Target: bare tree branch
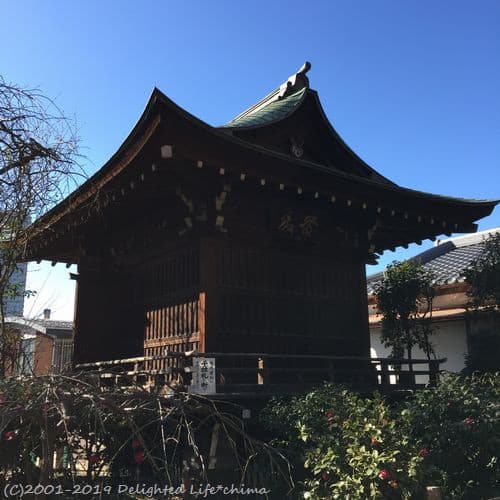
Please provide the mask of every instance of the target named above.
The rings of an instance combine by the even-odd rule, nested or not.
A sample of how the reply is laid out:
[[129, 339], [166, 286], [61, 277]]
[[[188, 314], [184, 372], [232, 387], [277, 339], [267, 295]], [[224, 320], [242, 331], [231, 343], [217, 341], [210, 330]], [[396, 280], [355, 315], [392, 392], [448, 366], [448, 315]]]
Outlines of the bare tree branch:
[[46, 96], [38, 89], [25, 88], [9, 83], [0, 75], [0, 337], [0, 376], [5, 373], [6, 358], [18, 350], [9, 344], [10, 338], [5, 331], [4, 322], [3, 301], [13, 273], [24, 250], [14, 243], [23, 235], [29, 234], [29, 223], [39, 217], [62, 199], [77, 182], [83, 174], [78, 151], [79, 141], [74, 120], [69, 119], [50, 98]]

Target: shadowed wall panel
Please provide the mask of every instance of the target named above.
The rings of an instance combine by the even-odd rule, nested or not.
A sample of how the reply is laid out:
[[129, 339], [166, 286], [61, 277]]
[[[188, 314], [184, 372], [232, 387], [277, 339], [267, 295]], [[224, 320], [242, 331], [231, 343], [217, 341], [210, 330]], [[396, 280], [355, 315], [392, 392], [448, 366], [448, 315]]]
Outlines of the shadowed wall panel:
[[219, 349], [228, 352], [251, 352], [321, 354], [346, 354], [362, 355], [360, 342], [353, 336], [362, 329], [359, 307], [361, 288], [359, 284], [359, 263], [346, 258], [333, 261], [314, 256], [271, 251], [251, 250], [234, 246], [223, 246], [218, 252], [219, 321], [217, 334]]
[[[144, 356], [158, 356], [167, 352], [184, 352], [199, 348], [199, 293], [198, 289], [199, 277], [199, 255], [196, 248], [191, 247], [169, 253], [164, 259], [149, 263], [141, 269], [142, 281], [142, 293], [145, 318], [144, 343]], [[148, 367], [152, 369], [158, 369], [166, 366], [164, 361], [156, 360], [149, 363]]]

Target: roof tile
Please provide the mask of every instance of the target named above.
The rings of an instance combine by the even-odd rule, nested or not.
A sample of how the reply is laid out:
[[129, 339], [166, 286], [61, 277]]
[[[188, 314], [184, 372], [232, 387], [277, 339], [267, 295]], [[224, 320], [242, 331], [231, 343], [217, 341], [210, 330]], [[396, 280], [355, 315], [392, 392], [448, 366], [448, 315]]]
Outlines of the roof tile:
[[[448, 284], [464, 280], [464, 270], [480, 257], [484, 248], [484, 242], [490, 234], [500, 233], [500, 228], [496, 228], [491, 230], [450, 239], [439, 243], [438, 245], [413, 257], [408, 260], [421, 262], [425, 268], [432, 270], [435, 276], [434, 284]], [[369, 294], [373, 293], [376, 285], [383, 279], [383, 271], [367, 277], [367, 290]]]
[[303, 88], [291, 95], [282, 99], [272, 101], [268, 104], [248, 114], [244, 114], [237, 117], [221, 127], [222, 128], [236, 128], [260, 126], [282, 119], [292, 112], [301, 101], [307, 89]]

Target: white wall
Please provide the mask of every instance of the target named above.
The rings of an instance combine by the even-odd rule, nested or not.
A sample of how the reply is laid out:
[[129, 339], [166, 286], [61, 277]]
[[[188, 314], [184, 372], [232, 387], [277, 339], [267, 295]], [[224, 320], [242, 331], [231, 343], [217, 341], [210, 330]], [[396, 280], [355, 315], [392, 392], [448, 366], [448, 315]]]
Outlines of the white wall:
[[[465, 360], [464, 356], [467, 352], [467, 347], [465, 321], [461, 319], [436, 323], [437, 332], [431, 338], [436, 354], [437, 358], [447, 358], [447, 361], [440, 366], [441, 369], [453, 372], [460, 372], [465, 366]], [[371, 357], [389, 357], [390, 351], [381, 344], [380, 337], [380, 327], [371, 327], [370, 331], [371, 349]], [[423, 352], [415, 348], [412, 353], [412, 357], [416, 359], [418, 358], [425, 359], [426, 357]]]

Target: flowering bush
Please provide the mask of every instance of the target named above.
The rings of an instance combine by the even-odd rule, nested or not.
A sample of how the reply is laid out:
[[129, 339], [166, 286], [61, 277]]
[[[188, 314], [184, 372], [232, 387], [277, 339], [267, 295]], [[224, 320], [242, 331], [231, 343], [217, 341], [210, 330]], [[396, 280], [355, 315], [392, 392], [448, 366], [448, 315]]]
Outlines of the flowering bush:
[[500, 447], [500, 374], [464, 377], [449, 374], [435, 387], [429, 387], [411, 394], [404, 402], [390, 404], [377, 394], [370, 398], [364, 398], [342, 387], [327, 385], [307, 395], [289, 400], [278, 399], [271, 402], [263, 413], [264, 423], [280, 437], [275, 442], [295, 465], [295, 476], [305, 498], [314, 499], [335, 498], [348, 499], [386, 498], [391, 499], [422, 498], [427, 485], [441, 486], [446, 498], [482, 499], [492, 497], [500, 491], [500, 469], [498, 459]]
[[298, 397], [287, 403], [283, 401], [274, 401], [264, 413], [264, 422], [281, 435], [284, 452], [291, 447], [296, 451], [301, 449], [303, 462], [308, 473], [302, 483], [305, 498], [313, 499], [336, 498], [362, 499], [373, 498], [408, 498], [419, 489], [421, 464], [424, 460], [420, 441], [411, 438], [402, 431], [401, 420], [407, 417], [393, 410], [381, 396], [376, 394], [371, 398], [363, 398], [342, 387], [327, 385], [303, 397]]
[[414, 396], [406, 402], [404, 411], [405, 415], [406, 432], [414, 439], [422, 440], [426, 451], [424, 463], [424, 472], [428, 484], [435, 484], [443, 487], [445, 494], [452, 498], [489, 498], [500, 492], [500, 469], [499, 462], [500, 440], [500, 373], [462, 377], [451, 375], [445, 376], [436, 387], [430, 387], [416, 392]]

